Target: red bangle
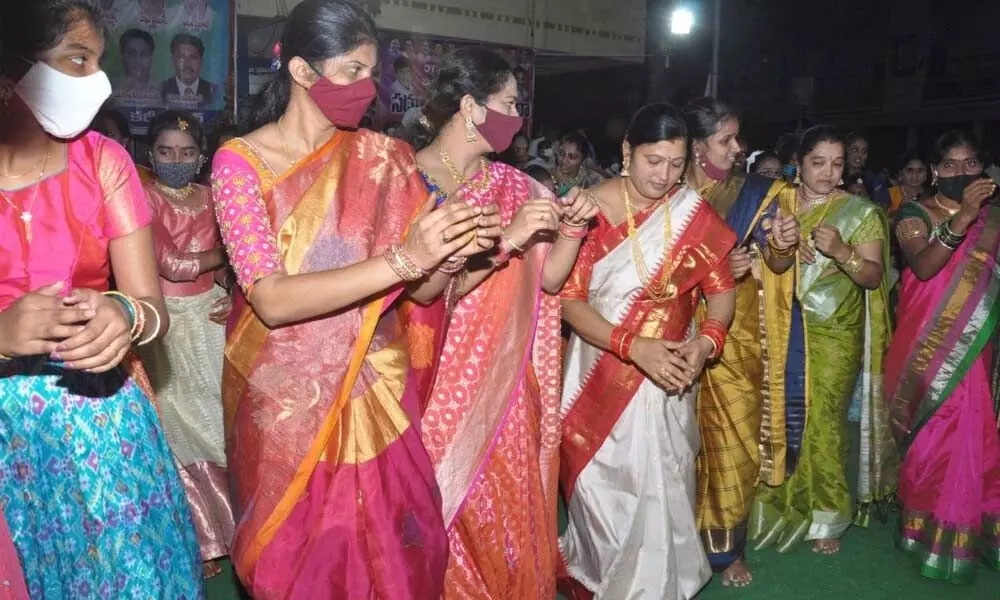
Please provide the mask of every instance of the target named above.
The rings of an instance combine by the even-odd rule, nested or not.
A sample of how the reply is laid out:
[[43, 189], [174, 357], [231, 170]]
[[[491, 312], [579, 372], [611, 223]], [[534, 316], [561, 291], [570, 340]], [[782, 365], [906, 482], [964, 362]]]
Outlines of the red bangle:
[[558, 233], [560, 237], [571, 240], [577, 240], [585, 238], [587, 234], [587, 226], [575, 227], [571, 226], [565, 223], [561, 223]]
[[728, 329], [722, 322], [715, 319], [707, 319], [702, 323], [699, 335], [707, 338], [714, 344], [715, 349], [710, 358], [713, 360], [718, 359], [722, 354]]
[[612, 332], [610, 338], [610, 351], [621, 360], [626, 362], [630, 361], [632, 347], [637, 338], [636, 335], [623, 327], [615, 327]]

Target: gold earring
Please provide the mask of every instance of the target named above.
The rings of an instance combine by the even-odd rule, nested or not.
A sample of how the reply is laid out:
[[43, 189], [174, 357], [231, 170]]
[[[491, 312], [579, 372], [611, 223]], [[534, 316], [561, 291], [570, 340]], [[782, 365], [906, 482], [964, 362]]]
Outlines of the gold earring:
[[465, 139], [466, 143], [475, 143], [478, 138], [475, 126], [473, 122], [471, 117], [466, 117], [466, 135]]
[[622, 164], [621, 177], [630, 177], [630, 162], [631, 148], [629, 142], [624, 142], [622, 150]]
[[797, 171], [796, 174], [793, 180], [793, 184], [795, 185], [799, 185], [802, 183], [800, 175]]
[[621, 173], [621, 177], [630, 177], [630, 158], [624, 158]]
[[845, 179], [841, 178], [838, 185], [840, 186], [838, 187], [843, 187], [844, 185], [844, 180]]

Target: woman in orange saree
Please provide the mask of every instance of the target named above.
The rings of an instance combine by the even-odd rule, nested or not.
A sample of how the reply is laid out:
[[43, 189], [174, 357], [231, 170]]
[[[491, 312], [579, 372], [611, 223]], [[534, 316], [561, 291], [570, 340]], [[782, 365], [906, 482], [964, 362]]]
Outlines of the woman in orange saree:
[[559, 201], [535, 181], [508, 165], [485, 161], [485, 153], [505, 151], [523, 124], [515, 109], [519, 91], [510, 65], [499, 54], [480, 48], [465, 48], [446, 57], [424, 113], [436, 136], [416, 157], [430, 188], [449, 200], [498, 205], [504, 227], [499, 254], [470, 260], [465, 271], [458, 275], [457, 303], [450, 307], [447, 334], [434, 384], [423, 418], [423, 437], [440, 486], [451, 555], [445, 581], [444, 599], [549, 599], [555, 597], [557, 487], [559, 434], [560, 334], [559, 300], [554, 296], [572, 270], [588, 222], [598, 211], [592, 200], [574, 190]]
[[[650, 105], [636, 114], [626, 136], [624, 177], [606, 181], [591, 190], [602, 210], [562, 295], [565, 318], [575, 331], [569, 343], [562, 398], [563, 426], [560, 477], [570, 523], [560, 542], [565, 565], [565, 595], [574, 598], [681, 600], [695, 597], [712, 573], [697, 531], [695, 517], [695, 461], [701, 444], [695, 412], [696, 384], [708, 359], [719, 359], [734, 309], [735, 287], [727, 258], [736, 238], [709, 204], [690, 187], [677, 184], [687, 164], [687, 127], [679, 110], [667, 105]], [[695, 308], [704, 294], [708, 314], [695, 335]]]
[[413, 218], [431, 205], [409, 148], [380, 134], [355, 129], [376, 92], [370, 76], [376, 61], [374, 24], [362, 9], [347, 0], [306, 0], [292, 11], [283, 36], [280, 72], [259, 99], [253, 119], [263, 125], [247, 136], [230, 142], [214, 158], [213, 191], [221, 233], [243, 293], [227, 340], [222, 388], [229, 461], [238, 520], [232, 552], [237, 573], [254, 598], [384, 598], [421, 600], [440, 597], [448, 551], [433, 472], [415, 425], [421, 392], [412, 382], [433, 357], [411, 353], [413, 332], [403, 331], [397, 313], [403, 291], [420, 300], [432, 300], [452, 278], [437, 268], [457, 251], [486, 244], [497, 235], [491, 209], [457, 204]]

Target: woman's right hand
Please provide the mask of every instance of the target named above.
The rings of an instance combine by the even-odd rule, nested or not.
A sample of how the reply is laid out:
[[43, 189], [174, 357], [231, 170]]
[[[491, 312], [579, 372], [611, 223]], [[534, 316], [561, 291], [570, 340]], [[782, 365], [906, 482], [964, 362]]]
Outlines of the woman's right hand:
[[996, 186], [992, 180], [987, 178], [983, 178], [975, 181], [965, 188], [963, 193], [963, 197], [959, 211], [959, 215], [966, 225], [970, 225], [978, 218], [982, 204], [987, 199], [996, 191]]
[[561, 217], [561, 208], [548, 199], [537, 199], [528, 201], [521, 205], [508, 227], [504, 230], [504, 234], [513, 245], [526, 250], [531, 240], [539, 231], [558, 231]]
[[13, 357], [51, 354], [60, 342], [77, 334], [83, 329], [85, 323], [95, 316], [96, 312], [94, 308], [86, 305], [67, 307], [58, 295], [64, 284], [59, 281], [24, 295], [17, 300], [8, 308], [0, 313], [0, 354]]
[[426, 271], [433, 271], [445, 260], [475, 240], [483, 211], [482, 207], [459, 202], [448, 202], [435, 209], [438, 197], [433, 193], [424, 208], [423, 214], [412, 223], [402, 244], [404, 252], [416, 266]]
[[684, 342], [675, 342], [651, 338], [639, 337], [633, 344], [630, 358], [636, 366], [660, 387], [671, 393], [676, 393], [688, 387], [693, 383], [696, 376], [690, 364], [676, 352], [684, 346]]
[[744, 246], [739, 246], [730, 252], [728, 259], [729, 265], [734, 278], [739, 281], [746, 276], [751, 269], [752, 261], [748, 249]]

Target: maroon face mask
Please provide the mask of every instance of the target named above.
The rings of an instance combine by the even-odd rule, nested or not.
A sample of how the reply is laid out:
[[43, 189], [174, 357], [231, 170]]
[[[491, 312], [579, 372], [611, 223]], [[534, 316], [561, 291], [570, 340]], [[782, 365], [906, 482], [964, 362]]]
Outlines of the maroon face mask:
[[718, 167], [706, 156], [702, 160], [699, 164], [709, 178], [716, 181], [720, 181], [728, 177], [730, 173], [727, 171]]
[[375, 85], [371, 78], [367, 78], [345, 85], [334, 84], [325, 77], [321, 77], [308, 91], [308, 95], [327, 119], [337, 127], [354, 129], [358, 127], [367, 110], [377, 93]]
[[498, 153], [506, 151], [511, 145], [514, 138], [523, 126], [524, 119], [519, 116], [510, 116], [488, 108], [485, 121], [481, 124], [475, 125], [478, 131], [494, 151]]

